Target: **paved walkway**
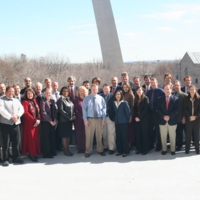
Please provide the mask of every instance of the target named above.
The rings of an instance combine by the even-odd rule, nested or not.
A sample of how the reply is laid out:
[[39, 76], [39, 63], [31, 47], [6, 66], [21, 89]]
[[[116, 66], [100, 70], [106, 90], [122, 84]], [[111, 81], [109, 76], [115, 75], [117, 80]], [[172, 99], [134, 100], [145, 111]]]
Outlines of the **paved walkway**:
[[[137, 155], [133, 152], [127, 158], [118, 157], [114, 155], [106, 155], [105, 157], [98, 155], [95, 150], [90, 158], [85, 158], [83, 154], [76, 154], [72, 157], [65, 157], [61, 151], [54, 159], [46, 159], [40, 158], [38, 163], [31, 162], [28, 158], [24, 157], [25, 165], [14, 165], [12, 164], [8, 167], [0, 167], [0, 200], [12, 199], [19, 200], [80, 200], [119, 200], [136, 200], [141, 200], [145, 199], [150, 200], [179, 200], [189, 199], [193, 200], [200, 199], [200, 156], [195, 154], [193, 149], [188, 156], [184, 152], [180, 152], [173, 156], [168, 152], [164, 157], [160, 152], [152, 151], [145, 156]], [[75, 152], [75, 148], [71, 148], [72, 152]]]

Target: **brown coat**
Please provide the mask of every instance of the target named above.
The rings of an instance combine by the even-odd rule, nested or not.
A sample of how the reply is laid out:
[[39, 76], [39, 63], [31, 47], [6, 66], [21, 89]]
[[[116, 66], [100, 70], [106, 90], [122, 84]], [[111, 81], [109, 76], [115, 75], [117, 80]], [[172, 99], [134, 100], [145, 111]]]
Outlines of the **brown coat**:
[[130, 108], [131, 116], [133, 116], [133, 112], [134, 100], [134, 95], [129, 93], [125, 93], [124, 96], [124, 100], [128, 102]]

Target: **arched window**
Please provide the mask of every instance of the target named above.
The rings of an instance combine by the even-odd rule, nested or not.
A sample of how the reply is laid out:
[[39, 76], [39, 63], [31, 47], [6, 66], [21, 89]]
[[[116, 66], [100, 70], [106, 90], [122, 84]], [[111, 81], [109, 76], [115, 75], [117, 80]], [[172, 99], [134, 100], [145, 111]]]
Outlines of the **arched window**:
[[176, 75], [176, 79], [178, 80], [178, 75]]
[[196, 83], [198, 84], [198, 79], [196, 77], [195, 82]]

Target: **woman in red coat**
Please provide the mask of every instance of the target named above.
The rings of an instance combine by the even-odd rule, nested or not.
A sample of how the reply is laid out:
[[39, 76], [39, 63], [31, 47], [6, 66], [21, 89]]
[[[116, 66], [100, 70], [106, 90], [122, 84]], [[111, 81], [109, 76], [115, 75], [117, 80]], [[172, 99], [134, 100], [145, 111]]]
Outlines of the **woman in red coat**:
[[28, 153], [29, 155], [30, 160], [34, 161], [32, 162], [37, 162], [37, 155], [41, 154], [39, 140], [39, 133], [38, 126], [40, 123], [40, 112], [39, 107], [35, 98], [36, 96], [35, 92], [30, 88], [25, 91], [24, 99], [25, 98], [26, 99], [22, 102], [23, 108], [24, 106], [23, 125], [23, 130], [22, 149], [22, 153]]

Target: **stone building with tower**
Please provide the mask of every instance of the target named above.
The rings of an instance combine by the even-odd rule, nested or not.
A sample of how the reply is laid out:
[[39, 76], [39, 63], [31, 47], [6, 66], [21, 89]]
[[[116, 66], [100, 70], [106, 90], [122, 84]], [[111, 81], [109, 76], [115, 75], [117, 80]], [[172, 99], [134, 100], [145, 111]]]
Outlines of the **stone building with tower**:
[[182, 59], [181, 59], [180, 63], [177, 64], [175, 68], [175, 75], [176, 79], [180, 80], [183, 85], [184, 85], [184, 80], [183, 82], [184, 77], [188, 75], [191, 76], [193, 81], [191, 82], [198, 88], [200, 88], [200, 52], [186, 52]]

